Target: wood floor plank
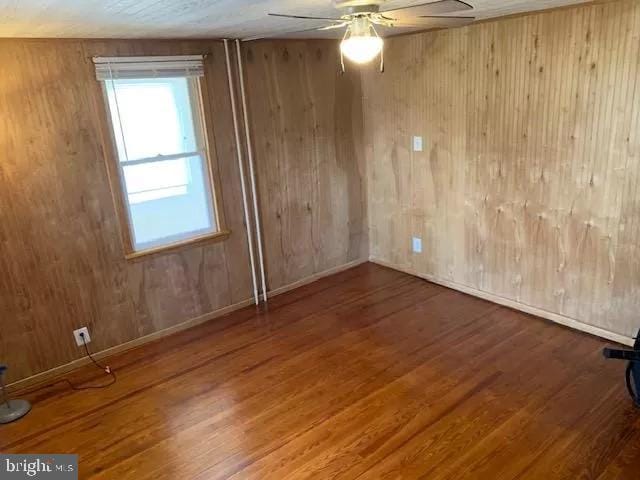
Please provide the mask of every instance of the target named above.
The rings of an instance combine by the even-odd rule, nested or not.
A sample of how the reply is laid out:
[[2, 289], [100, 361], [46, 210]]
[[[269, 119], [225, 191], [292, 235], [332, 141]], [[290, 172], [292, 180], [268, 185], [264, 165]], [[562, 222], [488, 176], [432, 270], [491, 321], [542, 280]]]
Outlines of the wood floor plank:
[[[392, 314], [398, 303], [405, 308], [429, 296], [422, 285], [413, 283], [404, 289], [400, 287], [391, 292], [381, 292], [384, 303], [378, 304], [372, 299], [366, 299], [367, 304], [358, 302], [352, 306], [360, 311], [364, 305], [369, 305], [369, 314], [361, 325], [343, 322], [353, 314], [353, 308], [336, 317], [335, 312], [327, 312], [311, 322], [300, 322], [297, 329], [292, 328], [288, 335], [275, 339], [270, 345], [271, 349], [283, 353], [278, 366], [270, 377], [265, 377], [262, 370], [254, 370], [242, 377], [234, 377], [215, 394], [229, 389], [236, 397], [236, 408], [234, 414], [241, 412], [245, 419], [241, 427], [243, 432], [250, 430], [253, 438], [260, 441], [258, 452], [275, 447], [269, 441], [284, 441], [287, 431], [296, 431], [313, 421], [321, 421], [326, 413], [323, 395], [327, 396], [333, 408], [338, 408], [341, 402], [353, 402], [353, 388], [344, 388], [348, 398], [337, 397], [330, 387], [336, 383], [355, 388], [361, 381], [360, 377], [353, 374], [354, 366], [349, 360], [356, 345], [355, 338], [348, 338], [353, 328], [358, 329]], [[201, 434], [201, 430], [216, 429], [216, 448], [208, 453], [209, 462], [226, 462], [234, 467], [237, 462], [231, 453], [239, 448], [237, 432], [239, 425], [224, 410], [220, 417], [212, 417], [178, 432], [175, 428], [171, 437], [145, 450], [142, 455], [143, 459], [135, 458], [128, 463], [138, 466], [143, 461], [155, 466], [165, 451], [165, 442], [180, 441], [196, 441]], [[286, 352], [292, 343], [301, 341], [306, 345], [317, 344], [314, 348], [298, 351], [288, 360]], [[287, 420], [289, 424], [276, 423], [282, 433], [274, 438], [273, 425], [281, 417]], [[320, 364], [327, 368], [325, 375], [314, 375], [313, 366]], [[363, 384], [368, 388], [373, 388], [373, 382]], [[124, 464], [118, 466], [116, 472], [128, 466]], [[393, 304], [388, 301], [391, 295], [395, 297]], [[248, 395], [242, 395], [244, 389], [249, 389]], [[336, 324], [335, 319], [344, 325]]]
[[[293, 322], [333, 306], [340, 306], [389, 286], [394, 281], [408, 281], [407, 277], [389, 270], [372, 274], [371, 265], [363, 265], [348, 271], [319, 281], [285, 295], [273, 298], [265, 315], [257, 314], [254, 308], [250, 307], [212, 322], [134, 350], [113, 358], [109, 362], [118, 372], [119, 382], [112, 388], [98, 392], [88, 391], [78, 395], [63, 384], [35, 391], [27, 396], [42, 407], [30, 413], [31, 418], [38, 416], [36, 423], [50, 428], [53, 423], [65, 424], [78, 415], [86, 416], [87, 412], [97, 410], [131, 394], [160, 383], [176, 375], [184, 374], [186, 368], [223, 354], [247, 339], [247, 335], [264, 336], [278, 328], [279, 323], [289, 325]], [[20, 422], [6, 426], [7, 436], [0, 438], [0, 449], [11, 448], [11, 443], [3, 442], [4, 438], [19, 438], [24, 435], [34, 436], [33, 425]], [[91, 384], [100, 374], [91, 368], [85, 368], [71, 378], [75, 382], [87, 381]], [[217, 337], [216, 348], [211, 349], [211, 337], [214, 333]], [[222, 342], [226, 335], [233, 337], [235, 344]], [[156, 375], [144, 375], [152, 368]], [[278, 313], [276, 321], [271, 321], [274, 313]], [[74, 401], [69, 403], [67, 396], [71, 396]], [[185, 345], [190, 345], [185, 356]]]
[[623, 446], [619, 449], [618, 453], [614, 456], [613, 461], [609, 457], [609, 462], [603, 471], [597, 478], [597, 480], [623, 480], [631, 478], [635, 474], [640, 471], [640, 419], [636, 413], [630, 434], [627, 437]]
[[[447, 407], [447, 389], [455, 390], [455, 386], [464, 387], [467, 379], [472, 379], [482, 373], [504, 377], [504, 368], [484, 369], [480, 372], [473, 366], [477, 362], [493, 361], [496, 366], [495, 357], [500, 343], [513, 341], [514, 337], [522, 333], [522, 328], [511, 323], [510, 330], [502, 327], [493, 338], [484, 331], [497, 319], [493, 313], [483, 320], [485, 328], [475, 332], [475, 337], [465, 337], [458, 343], [450, 342], [451, 351], [445, 351], [439, 354], [429, 353], [429, 362], [421, 365], [420, 369], [399, 379], [402, 385], [408, 383], [412, 388], [406, 398], [399, 402], [393, 402], [391, 407], [385, 404], [386, 415], [375, 415], [365, 428], [355, 428], [349, 425], [349, 419], [358, 418], [353, 412], [347, 411], [344, 418], [336, 419], [336, 426], [327, 425], [333, 434], [343, 428], [356, 434], [349, 440], [354, 442], [347, 447], [339, 444], [333, 437], [326, 448], [337, 451], [337, 455], [323, 459], [327, 465], [318, 465], [317, 459], [311, 461], [316, 465], [312, 468], [327, 474], [330, 463], [332, 468], [338, 466], [347, 454], [362, 459], [358, 462], [348, 461], [343, 463], [351, 467], [345, 472], [332, 472], [331, 478], [353, 478], [381, 460], [387, 458], [397, 451], [406, 453], [417, 439], [420, 446], [430, 444], [423, 437], [430, 427], [441, 424], [448, 417], [460, 418], [460, 414], [452, 415], [453, 411], [468, 403], [476, 407], [480, 404], [486, 409], [486, 403], [468, 402], [469, 398], [460, 398], [448, 415], [434, 415], [434, 409]], [[514, 348], [514, 354], [502, 361], [513, 368], [527, 360], [527, 355], [517, 354]], [[357, 403], [363, 405], [363, 412], [368, 414], [370, 398], [366, 398]], [[364, 445], [360, 436], [363, 431], [371, 445]], [[391, 383], [386, 389], [393, 390], [403, 389]], [[460, 351], [474, 359], [471, 363], [469, 359], [461, 358]], [[369, 478], [382, 478], [379, 470]], [[443, 390], [439, 389], [439, 382], [445, 381]], [[488, 387], [477, 393], [484, 395]], [[428, 452], [431, 457], [434, 453], [433, 449]], [[447, 376], [441, 375], [446, 368]], [[504, 318], [503, 326], [509, 323]], [[406, 457], [402, 460], [406, 467]], [[501, 380], [497, 378], [492, 384]], [[503, 316], [506, 311], [500, 310]], [[479, 325], [477, 320], [473, 325]]]
[[[75, 392], [61, 384], [22, 392], [35, 403], [33, 411], [22, 421], [0, 427], [0, 451], [15, 452], [79, 453], [81, 479], [298, 479], [305, 478], [366, 479], [424, 478], [433, 479], [496, 478], [512, 479], [635, 478], [640, 459], [640, 421], [623, 388], [623, 362], [604, 361], [600, 353], [604, 341], [379, 266], [364, 264], [271, 299], [268, 308], [249, 308], [108, 359], [118, 374], [118, 382], [106, 390]], [[96, 372], [86, 367], [72, 375], [74, 381], [101, 381]]]

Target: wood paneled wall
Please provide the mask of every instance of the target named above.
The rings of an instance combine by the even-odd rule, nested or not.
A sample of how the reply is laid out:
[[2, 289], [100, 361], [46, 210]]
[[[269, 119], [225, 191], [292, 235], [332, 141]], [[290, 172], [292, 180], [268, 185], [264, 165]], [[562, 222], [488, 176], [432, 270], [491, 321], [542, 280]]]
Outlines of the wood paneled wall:
[[[0, 361], [10, 364], [9, 381], [15, 381], [82, 357], [82, 351], [75, 346], [71, 331], [80, 326], [90, 327], [93, 351], [100, 351], [248, 300], [252, 291], [223, 46], [218, 41], [130, 41], [0, 40]], [[207, 52], [206, 72], [213, 126], [215, 168], [220, 172], [224, 213], [232, 234], [228, 240], [132, 261], [125, 261], [104, 163], [97, 104], [102, 99], [90, 57], [94, 55], [169, 55]], [[313, 157], [324, 169], [312, 171], [309, 158], [297, 154], [286, 158], [289, 174], [280, 178], [278, 187], [287, 191], [287, 198], [277, 198], [282, 218], [290, 222], [287, 233], [272, 228], [270, 201], [263, 201], [267, 255], [271, 264], [291, 247], [299, 258], [307, 258], [314, 268], [288, 268], [267, 273], [271, 287], [302, 280], [304, 276], [360, 255], [366, 259], [366, 249], [341, 243], [343, 236], [317, 232], [322, 243], [299, 242], [306, 237], [295, 228], [310, 216], [297, 206], [311, 207], [321, 219], [334, 215], [337, 222], [345, 220], [335, 212], [337, 202], [351, 198], [350, 181], [362, 185], [361, 171], [351, 169], [329, 194], [325, 191], [311, 203], [299, 179], [308, 178], [326, 187], [335, 171], [324, 167], [350, 168], [347, 147], [342, 145], [343, 134], [328, 117], [322, 140], [337, 145], [335, 149], [314, 150], [316, 139], [293, 137], [282, 123], [260, 124], [271, 119], [254, 115], [255, 145], [264, 145], [263, 131], [277, 139], [278, 148], [293, 152], [308, 152], [336, 158]], [[309, 75], [325, 79], [327, 83], [309, 83], [302, 90], [323, 108], [350, 94], [355, 81], [349, 77], [341, 79], [324, 71], [327, 61], [317, 60], [336, 45], [325, 43], [305, 51], [297, 50], [295, 64], [303, 63]], [[258, 155], [261, 177], [279, 169], [279, 157]], [[315, 122], [314, 111], [296, 110], [298, 126]], [[356, 208], [348, 231], [361, 232], [363, 217]], [[285, 80], [267, 69], [260, 80], [273, 85]], [[263, 42], [261, 52], [281, 52], [283, 46]], [[339, 115], [358, 115], [353, 124], [362, 123], [362, 112], [342, 110]], [[300, 88], [290, 81], [288, 95]], [[327, 227], [323, 219], [317, 226]]]
[[[383, 76], [368, 70], [363, 76], [371, 254], [374, 259], [432, 278], [499, 297], [628, 337], [634, 335], [640, 326], [640, 141], [640, 3], [634, 0], [618, 1], [475, 25], [466, 28], [395, 38], [386, 42], [386, 71]], [[424, 135], [424, 152], [411, 152], [411, 135]], [[412, 254], [411, 236], [423, 237], [423, 254]]]
[[368, 241], [366, 225], [366, 180], [362, 142], [362, 108], [359, 70], [354, 69], [347, 75], [340, 75], [337, 43], [332, 41], [277, 41], [248, 43], [244, 55], [249, 94], [249, 104], [263, 226], [269, 286], [274, 289], [344, 264], [368, 257]]

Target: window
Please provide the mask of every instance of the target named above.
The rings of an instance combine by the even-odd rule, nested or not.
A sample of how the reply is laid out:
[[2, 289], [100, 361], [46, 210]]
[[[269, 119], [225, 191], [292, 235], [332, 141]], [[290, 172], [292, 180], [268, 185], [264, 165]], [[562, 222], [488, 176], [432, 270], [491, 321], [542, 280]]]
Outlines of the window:
[[103, 81], [112, 137], [116, 152], [117, 194], [122, 200], [122, 209], [126, 219], [122, 222], [128, 229], [129, 253], [138, 253], [212, 236], [220, 231], [206, 142], [200, 86], [202, 60], [198, 63], [191, 57], [146, 57], [94, 59], [98, 78]]

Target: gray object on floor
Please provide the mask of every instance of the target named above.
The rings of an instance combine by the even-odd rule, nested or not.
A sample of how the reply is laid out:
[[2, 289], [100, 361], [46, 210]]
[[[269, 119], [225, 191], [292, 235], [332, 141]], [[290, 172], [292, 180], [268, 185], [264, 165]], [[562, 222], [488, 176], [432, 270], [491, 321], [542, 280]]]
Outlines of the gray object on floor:
[[4, 373], [8, 367], [0, 364], [0, 385], [2, 392], [2, 404], [0, 404], [0, 424], [4, 424], [12, 422], [21, 418], [27, 414], [31, 409], [31, 404], [25, 400], [9, 400], [5, 387], [4, 380]]

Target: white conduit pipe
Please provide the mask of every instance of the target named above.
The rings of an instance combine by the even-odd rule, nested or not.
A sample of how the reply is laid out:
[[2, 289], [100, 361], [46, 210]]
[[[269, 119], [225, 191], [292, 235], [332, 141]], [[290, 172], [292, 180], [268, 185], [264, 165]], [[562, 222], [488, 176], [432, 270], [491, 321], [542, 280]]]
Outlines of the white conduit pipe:
[[244, 166], [237, 114], [235, 96], [235, 90], [231, 68], [230, 54], [228, 44], [228, 39], [224, 39], [224, 43], [228, 77], [229, 91], [231, 103], [238, 163], [241, 180], [241, 186], [245, 221], [247, 229], [247, 238], [250, 260], [255, 304], [259, 305], [259, 300], [256, 275], [252, 236], [252, 229], [248, 206], [245, 182]]
[[244, 78], [243, 65], [240, 41], [236, 39], [236, 44], [238, 68], [240, 81], [240, 87], [244, 117], [244, 123], [246, 139], [246, 146], [248, 155], [251, 185], [255, 220], [261, 281], [263, 300], [267, 303], [267, 291], [265, 274], [263, 250], [261, 234], [261, 225], [258, 207], [257, 196], [252, 147], [249, 124]]

